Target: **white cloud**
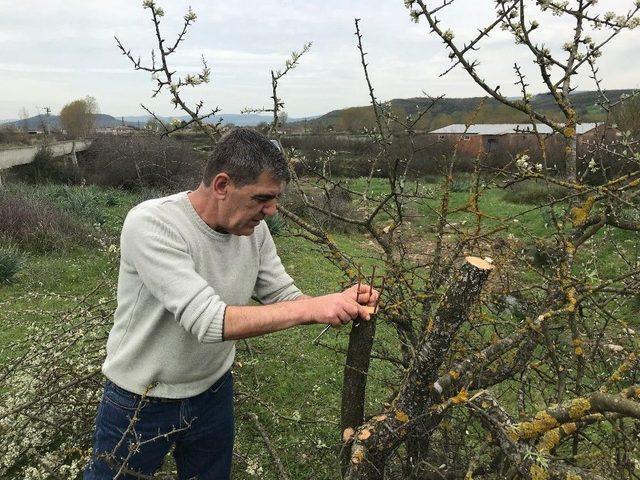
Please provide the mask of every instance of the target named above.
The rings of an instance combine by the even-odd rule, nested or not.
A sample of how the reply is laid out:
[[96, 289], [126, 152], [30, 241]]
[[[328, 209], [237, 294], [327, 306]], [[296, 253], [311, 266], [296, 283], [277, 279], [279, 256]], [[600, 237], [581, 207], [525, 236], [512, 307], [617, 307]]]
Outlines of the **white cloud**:
[[[281, 82], [281, 95], [291, 116], [318, 114], [344, 106], [368, 104], [368, 98], [354, 36], [354, 17], [362, 18], [361, 25], [371, 76], [380, 99], [418, 96], [423, 91], [457, 97], [485, 94], [459, 66], [445, 77], [438, 76], [451, 65], [442, 42], [430, 33], [427, 23], [413, 24], [401, 0], [248, 0], [244, 2], [194, 2], [187, 0], [159, 0], [166, 13], [161, 26], [171, 42], [181, 27], [181, 18], [191, 2], [199, 17], [170, 64], [181, 74], [200, 71], [202, 53], [212, 69], [212, 84], [187, 94], [192, 101], [202, 98], [230, 113], [249, 105], [267, 105], [270, 100], [269, 70], [280, 68], [292, 50], [311, 40], [315, 44], [296, 69]], [[138, 1], [114, 0], [107, 2], [24, 0], [20, 2], [0, 1], [0, 42], [4, 45], [0, 57], [0, 88], [11, 101], [0, 101], [0, 118], [16, 118], [16, 105], [51, 105], [55, 111], [68, 101], [90, 94], [97, 98], [103, 112], [119, 115], [140, 113], [139, 103], [149, 104], [160, 113], [173, 113], [166, 98], [149, 99], [153, 86], [148, 73], [135, 71], [115, 47], [114, 35], [118, 36], [135, 57], [147, 58], [156, 41], [149, 16]], [[482, 42], [482, 49], [473, 55], [481, 61], [479, 70], [491, 85], [500, 84], [504, 93], [515, 94], [513, 61], [522, 65], [535, 93], [542, 88], [536, 67], [526, 49], [515, 45], [507, 33], [498, 30]], [[608, 45], [601, 62], [601, 71], [606, 73], [604, 84], [607, 88], [637, 87], [640, 71], [635, 50], [640, 37], [640, 29], [625, 33]], [[459, 0], [441, 14], [442, 24], [453, 29], [458, 41], [470, 40], [479, 28], [493, 20], [493, 0]], [[572, 35], [571, 27], [558, 18], [547, 15], [535, 38], [556, 48]], [[632, 0], [607, 0], [606, 9], [626, 11]], [[585, 75], [575, 80], [581, 88], [593, 88]]]
[[76, 69], [50, 65], [24, 64], [16, 64], [0, 63], [0, 71], [9, 72], [34, 73], [72, 73], [77, 71]]

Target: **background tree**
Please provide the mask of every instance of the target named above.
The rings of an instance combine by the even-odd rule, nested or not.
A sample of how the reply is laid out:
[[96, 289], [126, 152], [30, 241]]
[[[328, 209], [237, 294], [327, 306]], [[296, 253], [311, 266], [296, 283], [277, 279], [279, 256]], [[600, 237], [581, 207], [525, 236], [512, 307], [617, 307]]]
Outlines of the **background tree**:
[[83, 99], [76, 100], [65, 105], [60, 112], [60, 119], [62, 126], [66, 131], [69, 136], [76, 138], [82, 138], [86, 137], [93, 131], [95, 124], [95, 115], [99, 112], [96, 100], [92, 96], [88, 96]]
[[624, 101], [619, 103], [612, 113], [617, 126], [620, 130], [631, 133], [636, 139], [640, 134], [640, 95], [636, 94], [630, 98], [625, 99]]

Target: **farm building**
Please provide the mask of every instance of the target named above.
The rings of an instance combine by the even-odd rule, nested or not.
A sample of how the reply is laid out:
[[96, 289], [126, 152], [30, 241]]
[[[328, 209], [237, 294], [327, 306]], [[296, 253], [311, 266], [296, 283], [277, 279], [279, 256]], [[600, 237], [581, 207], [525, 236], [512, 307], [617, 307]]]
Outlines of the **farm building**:
[[[481, 153], [486, 153], [522, 150], [529, 148], [537, 148], [536, 129], [545, 139], [554, 135], [551, 128], [543, 124], [526, 124], [472, 124], [467, 128], [465, 124], [453, 124], [429, 132], [429, 135], [437, 136], [437, 140], [449, 143], [455, 143], [462, 136], [458, 149], [459, 153], [475, 156]], [[595, 139], [602, 131], [603, 124], [589, 123], [582, 123], [577, 125], [578, 140]]]

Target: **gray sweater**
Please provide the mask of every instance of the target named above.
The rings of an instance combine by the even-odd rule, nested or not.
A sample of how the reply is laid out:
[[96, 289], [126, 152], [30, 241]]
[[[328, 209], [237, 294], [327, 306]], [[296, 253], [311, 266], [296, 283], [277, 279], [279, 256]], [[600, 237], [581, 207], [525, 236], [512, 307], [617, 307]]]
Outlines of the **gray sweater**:
[[227, 305], [247, 305], [252, 298], [264, 304], [294, 299], [301, 295], [290, 276], [285, 272], [266, 224], [262, 221], [250, 236], [238, 236], [216, 232], [203, 222], [192, 206], [185, 191], [168, 197], [146, 201], [133, 208], [126, 217], [121, 234], [121, 256], [117, 296], [118, 304], [107, 343], [107, 356], [102, 369], [107, 378], [124, 389], [140, 394], [152, 383], [158, 383], [148, 395], [169, 398], [184, 398], [196, 395], [206, 390], [232, 366], [235, 353], [235, 341], [222, 341], [224, 314]]

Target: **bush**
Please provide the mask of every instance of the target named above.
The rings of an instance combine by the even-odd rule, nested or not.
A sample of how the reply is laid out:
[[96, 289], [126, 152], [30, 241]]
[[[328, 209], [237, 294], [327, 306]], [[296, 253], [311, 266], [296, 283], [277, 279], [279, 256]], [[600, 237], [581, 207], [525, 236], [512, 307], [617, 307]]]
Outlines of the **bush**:
[[473, 184], [471, 179], [465, 176], [459, 176], [453, 178], [450, 185], [450, 190], [453, 192], [470, 192]]
[[516, 204], [542, 204], [561, 199], [567, 195], [567, 191], [564, 187], [542, 181], [530, 179], [511, 185], [506, 191], [503, 197], [505, 201]]
[[20, 130], [13, 125], [3, 125], [0, 129], [0, 144], [15, 145], [31, 145], [31, 136], [27, 133]]
[[0, 247], [0, 284], [7, 284], [12, 282], [15, 276], [23, 267], [26, 261], [25, 257], [14, 247]]
[[116, 136], [104, 135], [96, 138], [88, 150], [82, 153], [79, 162], [81, 173], [86, 182], [91, 184], [128, 189], [153, 188], [163, 188], [172, 190], [194, 188], [199, 183], [205, 162], [205, 157], [188, 146], [174, 139], [149, 135]]
[[40, 252], [46, 252], [64, 249], [74, 244], [90, 244], [91, 240], [88, 229], [60, 208], [42, 199], [29, 198], [19, 193], [0, 189], [0, 238], [11, 243]]
[[77, 217], [93, 224], [104, 224], [106, 220], [106, 209], [109, 199], [113, 202], [118, 200], [112, 196], [108, 196], [94, 187], [86, 187], [74, 188], [64, 187], [57, 192], [56, 199], [56, 203]]
[[53, 157], [49, 149], [42, 147], [37, 153], [34, 159], [31, 163], [15, 166], [10, 169], [10, 176], [16, 180], [32, 184], [58, 183], [73, 184], [78, 183], [80, 178], [78, 168], [61, 158]]
[[375, 147], [374, 142], [367, 136], [343, 135], [287, 135], [282, 138], [283, 147], [288, 148], [294, 148], [301, 151], [307, 155], [317, 152], [335, 151], [340, 152], [347, 152], [354, 155], [360, 155], [369, 154]]
[[[379, 145], [366, 136], [330, 135], [307, 135], [305, 136], [291, 136], [283, 138], [283, 145], [298, 150], [293, 156], [304, 157], [304, 162], [296, 166], [297, 173], [302, 175], [323, 170], [323, 166], [327, 165], [333, 176], [354, 177], [369, 176], [373, 159], [379, 156]], [[396, 137], [389, 149], [389, 158], [401, 160], [400, 168], [404, 169], [404, 165], [408, 163], [408, 175], [415, 178], [427, 175], [438, 175], [443, 173], [454, 150], [453, 142], [439, 140], [436, 135], [420, 134], [411, 139], [405, 136]], [[459, 153], [455, 163], [455, 171], [473, 172], [474, 160]], [[375, 167], [374, 177], [386, 178], [394, 165], [379, 162]], [[324, 164], [329, 157], [331, 162]]]
[[275, 236], [281, 233], [284, 227], [284, 222], [279, 213], [275, 215], [265, 217], [265, 221], [269, 229], [272, 236]]
[[[302, 218], [311, 223], [317, 225], [326, 230], [341, 233], [349, 233], [355, 229], [355, 225], [334, 218], [326, 213], [313, 209], [306, 204], [300, 193], [296, 190], [292, 190], [287, 192], [282, 201], [283, 206]], [[310, 187], [305, 189], [306, 198], [310, 204], [315, 205], [322, 209], [347, 218], [359, 218], [352, 201], [351, 194], [339, 187], [335, 187], [327, 191], [322, 190], [318, 188]]]
[[55, 184], [46, 184], [35, 187], [23, 184], [13, 183], [6, 186], [9, 192], [29, 198], [37, 202], [52, 204], [69, 214], [77, 220], [91, 224], [105, 224], [107, 217], [107, 207], [112, 207], [118, 205], [120, 201], [120, 196], [117, 191], [105, 189], [94, 186], [71, 186]]

